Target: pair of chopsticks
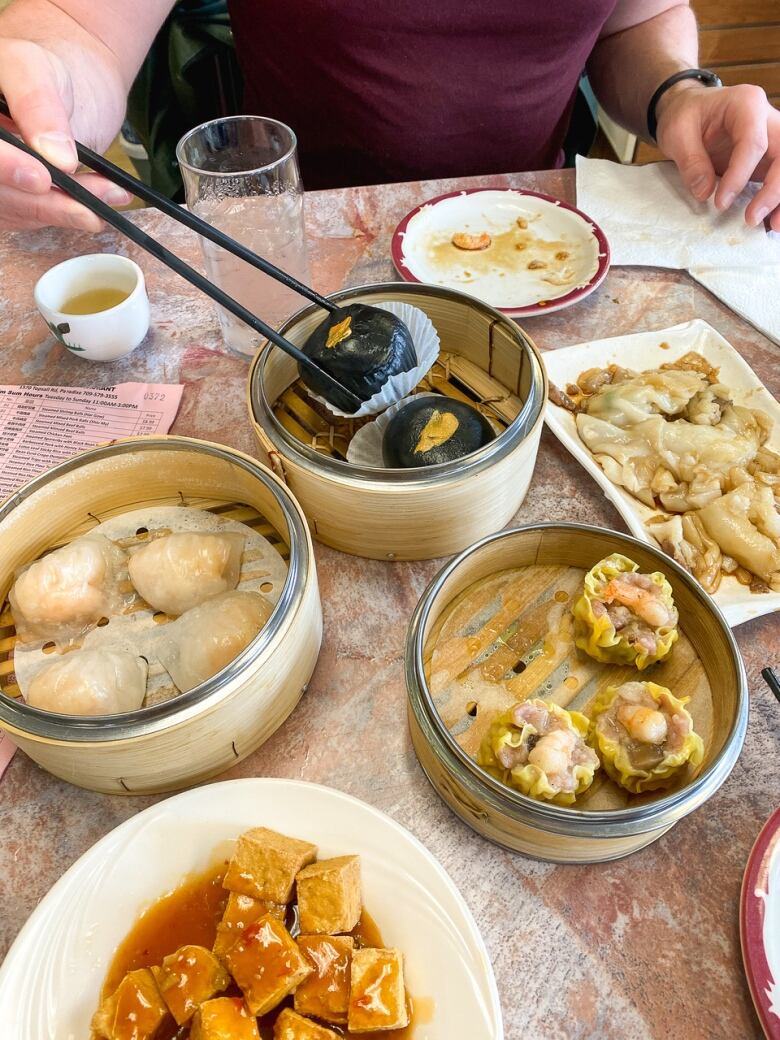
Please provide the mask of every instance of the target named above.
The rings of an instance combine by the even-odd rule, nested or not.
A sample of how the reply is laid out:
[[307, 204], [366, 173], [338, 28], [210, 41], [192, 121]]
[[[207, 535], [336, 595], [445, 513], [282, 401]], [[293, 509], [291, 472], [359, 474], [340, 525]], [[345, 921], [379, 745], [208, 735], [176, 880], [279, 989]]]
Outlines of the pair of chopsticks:
[[767, 667], [762, 670], [761, 674], [768, 686], [779, 702], [780, 702], [780, 678], [775, 670], [771, 667]]
[[[54, 185], [97, 215], [267, 339], [349, 398], [357, 412], [362, 403], [357, 397], [279, 333], [153, 238], [81, 185], [78, 181], [51, 164], [42, 156], [4, 127], [0, 127], [0, 140], [15, 147], [38, 160], [48, 171]], [[77, 153], [81, 163], [177, 221], [223, 248], [329, 312], [337, 311], [338, 306], [249, 249], [88, 148], [76, 142]], [[0, 94], [0, 114], [10, 117], [10, 111], [4, 98]]]

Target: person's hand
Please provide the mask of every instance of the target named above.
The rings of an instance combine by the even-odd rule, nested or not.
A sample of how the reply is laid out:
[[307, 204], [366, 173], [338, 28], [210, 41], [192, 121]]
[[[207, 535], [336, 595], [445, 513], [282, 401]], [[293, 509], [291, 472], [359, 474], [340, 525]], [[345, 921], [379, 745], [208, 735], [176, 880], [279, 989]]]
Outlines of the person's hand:
[[[15, 130], [50, 162], [66, 172], [73, 173], [79, 166], [73, 137], [100, 148], [113, 138], [112, 129], [88, 124], [99, 121], [95, 106], [78, 105], [79, 115], [74, 117], [74, 84], [65, 63], [55, 54], [35, 43], [19, 39], [0, 38], [0, 93], [4, 94], [14, 121], [0, 117], [2, 124]], [[55, 225], [95, 232], [103, 226], [100, 219], [80, 204], [52, 187], [50, 175], [40, 163], [8, 144], [0, 141], [0, 230], [20, 230]], [[111, 206], [126, 205], [131, 198], [128, 193], [98, 175], [89, 173], [75, 175], [85, 187]]]
[[715, 205], [722, 210], [727, 209], [750, 180], [764, 183], [746, 209], [746, 223], [755, 226], [767, 219], [772, 230], [780, 231], [780, 113], [770, 105], [763, 90], [753, 85], [713, 88], [688, 80], [675, 85], [659, 100], [657, 142], [663, 153], [676, 163], [689, 190], [701, 202], [715, 192]]

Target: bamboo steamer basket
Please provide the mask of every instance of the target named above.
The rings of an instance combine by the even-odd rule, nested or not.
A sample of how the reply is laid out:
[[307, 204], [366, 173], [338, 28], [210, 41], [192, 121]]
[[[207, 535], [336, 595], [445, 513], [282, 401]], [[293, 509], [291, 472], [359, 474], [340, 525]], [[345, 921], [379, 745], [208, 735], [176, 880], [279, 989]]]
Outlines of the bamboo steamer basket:
[[[461, 293], [434, 286], [403, 283], [386, 283], [345, 290], [330, 297], [339, 303], [400, 301], [418, 307], [429, 315], [441, 338], [441, 357], [417, 389], [439, 392], [476, 406], [503, 431], [494, 441], [466, 458], [424, 469], [387, 470], [358, 467], [344, 461], [351, 436], [366, 420], [337, 420], [323, 407], [316, 407], [299, 383], [296, 362], [272, 345], [256, 356], [249, 379], [249, 411], [258, 440], [303, 508], [315, 538], [341, 551], [374, 559], [411, 560], [453, 555], [475, 540], [506, 526], [521, 505], [532, 477], [542, 425], [548, 383], [540, 356], [530, 338], [509, 318], [478, 300]], [[323, 318], [321, 309], [311, 305], [291, 317], [279, 331], [300, 347]]]
[[[691, 576], [659, 550], [624, 534], [579, 524], [551, 523], [511, 529], [480, 541], [450, 562], [434, 579], [422, 597], [411, 622], [405, 651], [409, 725], [415, 750], [428, 779], [449, 807], [470, 827], [493, 842], [535, 858], [564, 863], [590, 863], [616, 859], [645, 847], [712, 796], [736, 764], [747, 728], [748, 699], [745, 669], [732, 634], [719, 609]], [[446, 725], [435, 700], [434, 653], [439, 646], [435, 667], [461, 668], [456, 658], [446, 659], [459, 645], [440, 636], [457, 631], [454, 619], [468, 618], [481, 593], [487, 611], [459, 643], [467, 666], [484, 667], [487, 642], [501, 647], [501, 666], [520, 675], [509, 683], [509, 702], [538, 695], [586, 713], [591, 696], [582, 685], [580, 699], [566, 693], [569, 676], [590, 672], [602, 688], [635, 678], [667, 683], [678, 696], [692, 695], [689, 709], [705, 744], [705, 759], [698, 772], [673, 789], [630, 797], [600, 772], [590, 791], [569, 808], [533, 800], [490, 776], [473, 758], [480, 731], [475, 729], [473, 746], [469, 748], [469, 731], [451, 721], [458, 712], [468, 727], [467, 714], [479, 721], [479, 692], [469, 704], [441, 706], [450, 723]], [[570, 645], [553, 642], [548, 662], [547, 639], [539, 660], [525, 666], [520, 660], [521, 638], [514, 652], [504, 624], [510, 616], [521, 630], [525, 618], [535, 616], [537, 625], [546, 626], [556, 600], [573, 602], [581, 587], [581, 574], [613, 551], [621, 553], [638, 563], [642, 571], [662, 571], [670, 581], [680, 617], [680, 637], [667, 660], [646, 671], [597, 664]], [[503, 572], [524, 567], [509, 614], [492, 616], [486, 600]], [[480, 689], [486, 706], [497, 687], [485, 683]], [[496, 711], [487, 709], [481, 723], [486, 728]], [[484, 624], [485, 641], [481, 642], [477, 624]]]
[[[250, 457], [220, 445], [182, 437], [131, 438], [81, 453], [30, 482], [0, 505], [0, 725], [39, 766], [76, 785], [105, 793], [131, 794], [168, 792], [206, 780], [246, 757], [280, 726], [298, 702], [314, 669], [322, 638], [322, 615], [311, 539], [300, 507], [273, 473]], [[175, 505], [206, 509], [249, 525], [276, 546], [288, 563], [287, 578], [271, 617], [253, 642], [223, 670], [195, 688], [172, 699], [120, 715], [85, 717], [66, 716], [34, 709], [20, 701], [12, 665], [16, 631], [6, 597], [18, 567], [83, 534], [109, 518], [139, 507]]]

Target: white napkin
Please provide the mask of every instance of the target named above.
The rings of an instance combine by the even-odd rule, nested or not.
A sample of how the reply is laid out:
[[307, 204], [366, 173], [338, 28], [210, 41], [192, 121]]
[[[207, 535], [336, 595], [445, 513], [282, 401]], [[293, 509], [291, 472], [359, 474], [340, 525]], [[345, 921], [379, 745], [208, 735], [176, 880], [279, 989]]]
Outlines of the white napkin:
[[780, 345], [780, 264], [768, 264], [761, 268], [714, 268], [700, 267], [691, 269], [689, 273], [731, 309], [771, 339]]
[[780, 235], [760, 227], [751, 229], [744, 222], [744, 208], [760, 186], [751, 184], [725, 213], [717, 211], [711, 199], [701, 204], [689, 194], [673, 162], [634, 166], [577, 157], [577, 205], [602, 227], [608, 238], [613, 264], [663, 267], [685, 269], [732, 309], [769, 337], [780, 343]]

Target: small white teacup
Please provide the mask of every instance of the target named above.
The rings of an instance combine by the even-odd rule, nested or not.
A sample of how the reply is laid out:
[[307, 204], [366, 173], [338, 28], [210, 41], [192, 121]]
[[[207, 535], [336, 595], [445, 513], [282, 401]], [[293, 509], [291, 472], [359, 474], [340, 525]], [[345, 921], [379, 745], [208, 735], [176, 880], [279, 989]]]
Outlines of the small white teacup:
[[[142, 342], [149, 328], [150, 310], [143, 273], [138, 265], [128, 258], [113, 254], [90, 254], [69, 259], [50, 269], [37, 282], [34, 292], [35, 302], [51, 331], [64, 346], [80, 357], [98, 361], [112, 361], [127, 355]], [[77, 298], [101, 290], [114, 290], [117, 296], [126, 295], [116, 305], [89, 313], [67, 313], [69, 303]]]

